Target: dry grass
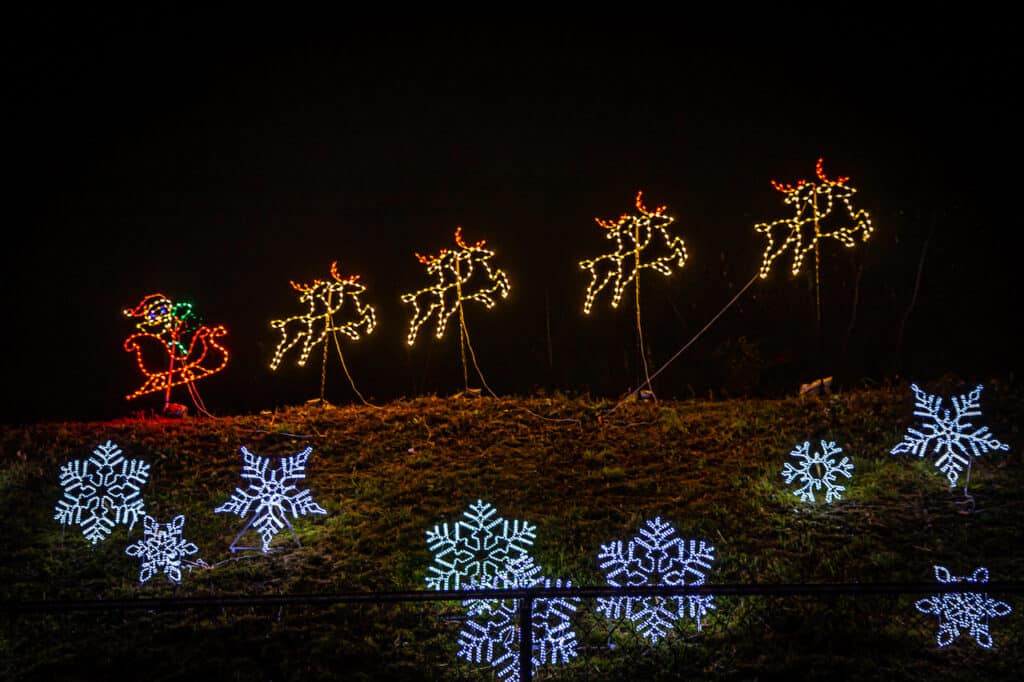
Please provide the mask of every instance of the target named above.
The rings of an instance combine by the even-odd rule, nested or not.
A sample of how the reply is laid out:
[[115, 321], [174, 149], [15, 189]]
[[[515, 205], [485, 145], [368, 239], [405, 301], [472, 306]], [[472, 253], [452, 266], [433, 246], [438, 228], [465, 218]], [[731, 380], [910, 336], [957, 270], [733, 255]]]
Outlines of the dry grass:
[[[997, 580], [1024, 576], [1024, 481], [1018, 435], [1024, 400], [1007, 387], [986, 390], [981, 400], [993, 432], [1012, 450], [981, 458], [971, 472], [974, 513], [965, 514], [962, 490], [951, 490], [929, 462], [888, 455], [911, 419], [911, 392], [901, 386], [804, 399], [627, 403], [613, 412], [608, 402], [559, 395], [524, 398], [421, 398], [375, 407], [297, 407], [253, 415], [176, 421], [152, 419], [80, 424], [48, 424], [0, 429], [0, 524], [7, 549], [0, 574], [2, 599], [284, 594], [306, 592], [419, 590], [431, 560], [423, 533], [437, 522], [454, 520], [477, 498], [493, 503], [503, 517], [526, 519], [539, 528], [533, 554], [548, 575], [583, 585], [604, 584], [595, 559], [601, 543], [632, 537], [643, 520], [661, 515], [685, 537], [705, 537], [718, 550], [712, 583], [929, 581], [933, 563], [946, 565], [959, 575], [985, 564]], [[480, 679], [480, 671], [455, 660], [458, 606], [418, 605], [59, 615], [6, 617], [0, 636], [0, 674], [9, 678], [86, 679], [107, 676], [126, 664], [148, 679], [462, 679]], [[966, 632], [951, 649], [935, 651], [933, 621], [915, 613], [911, 599], [810, 600], [765, 598], [724, 599], [700, 636], [686, 623], [670, 642], [651, 648], [620, 626], [613, 635], [587, 604], [579, 612], [583, 661], [537, 678], [618, 679], [628, 674], [667, 679], [682, 674], [713, 679], [749, 679], [805, 670], [804, 677], [979, 679], [1009, 678], [1024, 662], [1024, 631], [1018, 614], [992, 622], [998, 650], [984, 651], [968, 643]], [[119, 527], [107, 541], [93, 548], [74, 527], [63, 529], [53, 520], [58, 467], [109, 438], [153, 467], [144, 491], [148, 512], [162, 520], [185, 513], [186, 533], [213, 569], [192, 571], [177, 588], [159, 576], [140, 586], [137, 561], [124, 555], [124, 546], [142, 532]], [[240, 445], [260, 454], [288, 454], [311, 444], [308, 486], [329, 515], [302, 519], [296, 525], [303, 547], [290, 546], [282, 533], [270, 554], [229, 555], [228, 545], [243, 523], [236, 516], [212, 514], [239, 482]], [[834, 439], [857, 465], [845, 499], [831, 507], [800, 505], [778, 475], [794, 443]], [[1007, 598], [1019, 613], [1020, 598]]]

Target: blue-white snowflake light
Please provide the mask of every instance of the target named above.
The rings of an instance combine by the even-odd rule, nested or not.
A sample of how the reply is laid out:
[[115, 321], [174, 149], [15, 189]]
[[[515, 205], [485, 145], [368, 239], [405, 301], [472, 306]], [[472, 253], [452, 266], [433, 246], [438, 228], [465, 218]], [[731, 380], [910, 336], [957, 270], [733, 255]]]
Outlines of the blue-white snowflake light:
[[130, 530], [145, 510], [140, 488], [146, 483], [150, 469], [149, 464], [140, 460], [128, 460], [123, 457], [121, 449], [109, 439], [105, 444], [99, 445], [88, 459], [69, 461], [61, 467], [59, 480], [63, 490], [63, 499], [58, 502], [54, 518], [63, 525], [72, 524], [80, 525], [85, 538], [94, 544], [109, 536], [114, 526], [119, 524], [128, 525]]
[[[518, 608], [518, 600], [511, 599], [464, 600], [468, 618], [459, 635], [459, 657], [474, 663], [490, 663], [500, 680], [514, 679], [518, 674], [521, 653]], [[577, 656], [577, 638], [571, 626], [571, 617], [577, 610], [580, 598], [567, 598], [533, 599], [531, 612], [532, 666], [564, 664]], [[510, 563], [507, 569], [492, 577], [470, 581], [471, 589], [510, 589], [536, 587], [551, 588], [571, 587], [571, 581], [552, 580], [541, 575], [542, 568], [534, 564], [532, 558], [526, 556]]]
[[811, 451], [809, 441], [795, 447], [789, 455], [800, 461], [797, 465], [787, 462], [781, 474], [788, 485], [796, 480], [802, 485], [792, 493], [804, 502], [815, 502], [815, 491], [825, 490], [825, 502], [829, 503], [841, 499], [841, 495], [845, 490], [845, 486], [837, 484], [837, 476], [841, 475], [851, 479], [854, 464], [845, 456], [837, 462], [835, 456], [842, 452], [842, 448], [837, 447], [834, 442], [821, 440], [821, 453]]
[[979, 385], [967, 395], [952, 398], [953, 414], [947, 409], [942, 409], [942, 398], [926, 393], [915, 384], [911, 386], [915, 396], [915, 406], [914, 415], [926, 419], [920, 430], [910, 427], [902, 442], [896, 445], [891, 451], [893, 455], [909, 453], [923, 458], [929, 450], [940, 455], [934, 465], [950, 480], [950, 487], [955, 486], [964, 467], [970, 465], [971, 457], [977, 457], [992, 450], [1009, 450], [1008, 445], [1002, 443], [991, 435], [987, 426], [977, 428], [963, 419], [981, 415], [979, 400], [983, 386]]
[[142, 566], [139, 579], [144, 584], [161, 568], [171, 582], [180, 583], [182, 558], [198, 553], [198, 548], [194, 543], [184, 540], [182, 534], [185, 518], [182, 514], [174, 517], [170, 523], [160, 524], [153, 517], [146, 515], [144, 519], [144, 538], [126, 547], [126, 555], [142, 558]]
[[[619, 540], [602, 546], [598, 558], [608, 584], [614, 587], [639, 586], [649, 585], [682, 587], [703, 585], [714, 558], [714, 547], [701, 540], [685, 540], [675, 536], [676, 530], [658, 517], [647, 523], [626, 546]], [[713, 597], [709, 595], [663, 597], [624, 597], [598, 598], [597, 610], [610, 619], [618, 619], [623, 615], [634, 624], [640, 634], [655, 643], [667, 634], [678, 620], [688, 616], [696, 621], [698, 630], [702, 629], [701, 619], [710, 610], [714, 610]]]
[[446, 522], [426, 532], [427, 546], [434, 555], [433, 565], [428, 568], [426, 579], [428, 589], [439, 590], [457, 590], [475, 580], [479, 582], [496, 576], [509, 569], [511, 563], [528, 555], [528, 546], [533, 544], [536, 535], [534, 526], [525, 521], [516, 520], [510, 521], [498, 516], [492, 505], [479, 500], [463, 513], [464, 518], [450, 525]]
[[[250, 549], [260, 549], [264, 552], [269, 551], [269, 545], [279, 531], [287, 527], [298, 545], [298, 539], [288, 518], [289, 513], [294, 519], [309, 514], [326, 514], [326, 510], [313, 501], [310, 490], [298, 490], [294, 483], [305, 478], [305, 467], [313, 448], [308, 447], [299, 453], [281, 458], [278, 468], [270, 470], [270, 459], [253, 454], [244, 445], [241, 449], [243, 457], [242, 478], [250, 481], [247, 489], [236, 488], [228, 502], [215, 509], [215, 513], [234, 513], [241, 517], [252, 516], [230, 546], [231, 551]], [[262, 537], [262, 547], [243, 547], [236, 544], [249, 527], [253, 527]]]
[[[938, 616], [940, 625], [937, 636], [938, 647], [946, 647], [959, 637], [961, 630], [967, 630], [979, 645], [985, 648], [991, 648], [993, 643], [988, 624], [988, 618], [1010, 615], [1012, 608], [1004, 602], [996, 600], [983, 593], [944, 593], [917, 601], [916, 608], [922, 613]], [[960, 583], [984, 584], [988, 582], [989, 575], [987, 568], [977, 568], [970, 577], [952, 576], [947, 568], [940, 566], [934, 566], [935, 574], [939, 584]]]

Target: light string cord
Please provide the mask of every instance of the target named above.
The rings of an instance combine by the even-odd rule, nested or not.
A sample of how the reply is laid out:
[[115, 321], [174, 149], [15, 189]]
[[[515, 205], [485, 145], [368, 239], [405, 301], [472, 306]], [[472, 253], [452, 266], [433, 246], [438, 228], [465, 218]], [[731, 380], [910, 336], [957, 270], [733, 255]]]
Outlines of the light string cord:
[[641, 320], [640, 297], [640, 259], [639, 244], [640, 240], [639, 229], [639, 224], [635, 222], [634, 227], [635, 234], [634, 237], [635, 251], [634, 249], [635, 263], [634, 278], [635, 300], [636, 324], [638, 347], [639, 352], [644, 373], [645, 381], [641, 386], [646, 385], [653, 395], [653, 389], [646, 356]]
[[340, 362], [345, 375], [349, 382], [351, 387], [364, 405], [378, 409], [382, 408], [369, 402], [358, 389], [348, 369], [342, 352], [340, 343], [338, 340], [336, 331], [332, 331], [332, 335]]
[[[465, 342], [468, 349], [472, 363], [480, 379], [482, 384], [490, 396], [497, 399], [499, 397], [491, 388], [486, 381], [477, 361], [469, 336], [462, 309], [460, 305], [460, 334], [465, 335]], [[537, 418], [547, 421], [558, 423], [572, 423], [582, 427], [582, 423], [580, 419], [576, 418], [551, 418], [537, 413], [525, 407], [517, 406], [517, 408], [522, 410]]]
[[[468, 348], [471, 361], [482, 384], [489, 394], [495, 398], [499, 397], [491, 388], [488, 384], [478, 364], [474, 350], [471, 344], [464, 315], [464, 309], [460, 302], [459, 309], [460, 346], [464, 338], [465, 347]], [[463, 360], [464, 372], [466, 372], [465, 353], [463, 349]], [[466, 379], [466, 386], [468, 391], [468, 379]]]
[[186, 382], [190, 396], [199, 413], [210, 418], [216, 418], [206, 407], [193, 381]]
[[[320, 394], [319, 399], [321, 404], [325, 403], [326, 368], [327, 367], [328, 355], [330, 342], [326, 337], [326, 332], [323, 347], [321, 373]], [[329, 320], [331, 324], [331, 328], [333, 328], [333, 320]], [[328, 297], [328, 308], [330, 304], [330, 297]]]
[[964, 488], [964, 501], [959, 503], [967, 506], [968, 508], [960, 512], [962, 514], [970, 514], [974, 513], [976, 505], [975, 499], [968, 491], [973, 458], [968, 458], [968, 466]]
[[[459, 259], [457, 256], [454, 261], [456, 296], [456, 300], [459, 311], [460, 325], [459, 343], [460, 345], [460, 353], [464, 382], [464, 390], [468, 392], [469, 388], [468, 379], [468, 370], [464, 337], [468, 336], [466, 333], [466, 328], [464, 318], [464, 310], [461, 283], [461, 275], [459, 265]], [[483, 381], [482, 374], [480, 379]], [[479, 368], [477, 368], [478, 373], [479, 375]]]
[[[749, 289], [760, 276], [759, 274], [755, 274], [751, 279], [718, 313], [679, 350], [647, 379], [646, 386], [663, 371], [694, 343]], [[642, 385], [632, 390], [613, 407], [610, 412], [615, 410], [639, 392], [644, 387]]]

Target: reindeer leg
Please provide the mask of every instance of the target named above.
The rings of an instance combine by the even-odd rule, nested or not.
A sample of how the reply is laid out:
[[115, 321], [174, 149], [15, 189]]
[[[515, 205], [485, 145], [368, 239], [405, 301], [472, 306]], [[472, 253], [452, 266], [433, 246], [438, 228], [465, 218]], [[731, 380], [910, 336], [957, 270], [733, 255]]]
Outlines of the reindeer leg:
[[610, 268], [604, 275], [603, 279], [601, 279], [596, 267], [592, 269], [593, 275], [591, 282], [587, 289], [586, 298], [584, 309], [584, 313], [589, 313], [594, 299], [597, 295], [608, 283], [616, 275]]

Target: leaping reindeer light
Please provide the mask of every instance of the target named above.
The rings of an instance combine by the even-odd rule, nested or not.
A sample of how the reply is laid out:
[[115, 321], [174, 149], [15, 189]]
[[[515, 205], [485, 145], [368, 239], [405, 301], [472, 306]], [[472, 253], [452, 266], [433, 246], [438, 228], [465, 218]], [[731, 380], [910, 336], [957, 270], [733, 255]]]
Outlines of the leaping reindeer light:
[[408, 345], [414, 345], [419, 329], [432, 318], [436, 317], [435, 339], [442, 339], [451, 317], [457, 313], [459, 317], [460, 347], [465, 386], [468, 391], [468, 373], [465, 349], [469, 342], [463, 309], [464, 303], [468, 301], [477, 301], [489, 309], [494, 307], [497, 298], [507, 298], [511, 289], [506, 272], [492, 266], [490, 262], [495, 255], [494, 251], [483, 247], [486, 242], [482, 240], [470, 245], [465, 242], [462, 235], [462, 228], [458, 227], [455, 232], [456, 249], [442, 249], [436, 256], [415, 254], [420, 263], [426, 266], [427, 273], [438, 279], [434, 285], [401, 296], [402, 302], [413, 304], [414, 312], [407, 338]]
[[[358, 281], [358, 274], [343, 278], [339, 275], [336, 260], [330, 267], [331, 280], [314, 279], [311, 284], [289, 283], [300, 294], [299, 301], [307, 305], [307, 313], [271, 321], [271, 327], [280, 331], [281, 337], [270, 365], [272, 371], [277, 369], [285, 353], [302, 342], [297, 365], [304, 367], [313, 349], [322, 344], [323, 349], [320, 394], [320, 403], [324, 402], [328, 348], [330, 341], [334, 340], [343, 369], [348, 377], [354, 391], [362, 398], [347, 370], [337, 334], [343, 334], [353, 341], [371, 333], [376, 325], [375, 311], [371, 305], [362, 303], [359, 296], [366, 291], [366, 286]], [[335, 316], [343, 313], [344, 307], [347, 321], [337, 320]], [[353, 304], [345, 306], [350, 299]]]
[[[125, 351], [135, 354], [137, 363], [146, 380], [141, 387], [126, 396], [129, 400], [151, 393], [164, 391], [164, 413], [173, 413], [176, 407], [170, 401], [172, 386], [186, 385], [194, 404], [200, 412], [209, 415], [193, 383], [220, 371], [227, 365], [229, 354], [217, 340], [228, 333], [223, 326], [208, 327], [202, 324], [190, 303], [175, 303], [161, 292], [145, 296], [135, 307], [123, 310], [125, 316], [136, 320], [137, 333], [131, 335], [124, 342]], [[151, 370], [145, 359], [154, 355], [166, 357], [167, 369]], [[182, 415], [185, 408], [179, 407], [177, 412]]]
[[636, 323], [641, 359], [645, 369], [646, 385], [650, 384], [644, 352], [640, 310], [639, 280], [641, 271], [647, 267], [665, 276], [672, 275], [672, 264], [681, 269], [687, 260], [687, 252], [682, 238], [671, 236], [667, 229], [675, 220], [666, 213], [666, 206], [660, 206], [652, 210], [647, 209], [643, 203], [642, 191], [637, 193], [635, 204], [640, 215], [623, 214], [617, 221], [595, 219], [596, 223], [607, 231], [604, 238], [615, 241], [615, 248], [612, 252], [578, 263], [581, 269], [588, 270], [591, 276], [584, 304], [584, 313], [589, 314], [597, 294], [610, 284], [614, 287], [610, 305], [617, 309], [627, 285], [634, 284]]
[[[788, 250], [792, 250], [793, 260], [791, 271], [794, 276], [798, 274], [804, 258], [809, 251], [814, 250], [817, 316], [820, 323], [820, 239], [832, 237], [848, 248], [855, 246], [858, 236], [861, 242], [867, 241], [874, 230], [868, 211], [854, 209], [850, 198], [858, 191], [847, 184], [849, 177], [842, 176], [830, 180], [823, 171], [823, 159], [819, 158], [816, 165], [816, 175], [819, 182], [800, 179], [796, 185], [779, 183], [773, 180], [771, 185], [785, 196], [784, 203], [792, 207], [796, 214], [792, 217], [755, 225], [755, 230], [766, 235], [768, 240], [759, 274], [762, 279], [768, 276], [773, 261]], [[845, 207], [849, 223], [826, 231], [822, 229], [822, 222], [831, 217], [834, 205], [838, 200]]]

